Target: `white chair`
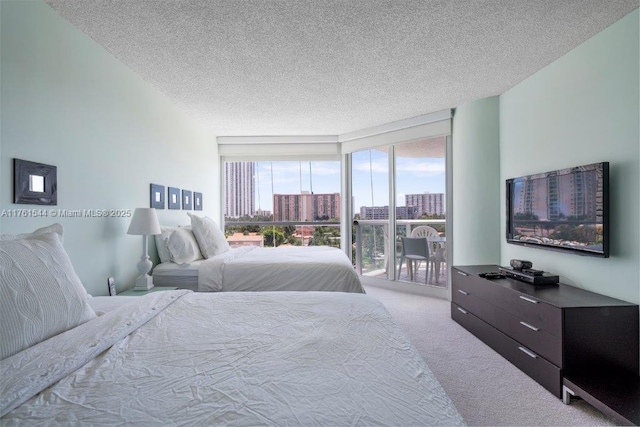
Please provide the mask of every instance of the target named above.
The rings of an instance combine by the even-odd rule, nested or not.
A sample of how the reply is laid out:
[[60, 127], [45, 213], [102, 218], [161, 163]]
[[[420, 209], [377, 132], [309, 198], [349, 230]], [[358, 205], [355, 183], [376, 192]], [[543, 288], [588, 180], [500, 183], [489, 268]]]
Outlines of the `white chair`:
[[439, 235], [437, 231], [433, 228], [429, 226], [418, 226], [411, 231], [411, 236], [409, 237], [421, 237], [426, 238], [439, 237]]
[[435, 255], [430, 254], [430, 246], [426, 238], [420, 237], [415, 238], [407, 237], [401, 237], [402, 250], [396, 280], [399, 279], [402, 267], [402, 263], [406, 260], [410, 273], [410, 280], [413, 281], [414, 277], [414, 266], [411, 264], [415, 263], [415, 270], [417, 271], [419, 267], [419, 262], [423, 261], [427, 262], [425, 274], [425, 284], [428, 284], [429, 272], [429, 263], [435, 261]]
[[428, 241], [431, 239], [440, 239], [438, 232], [433, 227], [427, 226], [419, 226], [411, 231], [411, 238], [425, 238], [429, 243], [429, 248], [431, 256], [427, 269], [431, 268], [433, 273], [431, 277], [435, 276], [436, 284], [439, 280], [440, 264], [445, 261], [445, 248], [444, 243], [435, 241]]

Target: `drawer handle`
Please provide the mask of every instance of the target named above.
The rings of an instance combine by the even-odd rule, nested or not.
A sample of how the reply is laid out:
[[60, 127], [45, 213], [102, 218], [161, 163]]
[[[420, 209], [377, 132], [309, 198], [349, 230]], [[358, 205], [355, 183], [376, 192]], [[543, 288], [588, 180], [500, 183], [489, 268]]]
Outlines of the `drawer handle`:
[[469, 295], [468, 293], [462, 290], [458, 290], [458, 292], [464, 295]]
[[519, 350], [520, 350], [529, 356], [535, 359], [538, 357], [536, 354], [529, 350], [521, 346], [520, 345]]
[[457, 273], [466, 277], [467, 275], [468, 277], [468, 274], [464, 272], [460, 271], [457, 271]]
[[530, 298], [528, 298], [524, 296], [519, 296], [519, 298], [531, 303], [538, 304], [538, 301], [534, 300]]
[[464, 314], [468, 314], [469, 313], [465, 310], [459, 307], [457, 307], [458, 310]]
[[525, 322], [521, 321], [520, 324], [534, 331], [539, 331], [539, 328], [533, 326]]

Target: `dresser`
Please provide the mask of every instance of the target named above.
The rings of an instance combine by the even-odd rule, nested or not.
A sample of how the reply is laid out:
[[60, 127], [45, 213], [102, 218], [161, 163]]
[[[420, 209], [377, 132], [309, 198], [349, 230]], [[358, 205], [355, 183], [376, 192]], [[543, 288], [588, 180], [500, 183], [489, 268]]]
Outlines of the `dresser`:
[[559, 398], [562, 397], [563, 379], [568, 378], [592, 378], [597, 373], [622, 370], [637, 378], [639, 363], [639, 312], [638, 305], [608, 297], [567, 285], [535, 285], [509, 278], [490, 280], [479, 277], [480, 273], [499, 272], [497, 264], [452, 267], [452, 292], [451, 315], [453, 319]]

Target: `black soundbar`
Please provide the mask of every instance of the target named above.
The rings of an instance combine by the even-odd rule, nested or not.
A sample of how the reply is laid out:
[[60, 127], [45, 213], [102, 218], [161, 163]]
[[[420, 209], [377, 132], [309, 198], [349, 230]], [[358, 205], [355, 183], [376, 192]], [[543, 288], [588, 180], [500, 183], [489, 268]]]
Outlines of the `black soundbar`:
[[500, 271], [507, 276], [532, 284], [536, 285], [551, 284], [557, 284], [559, 281], [559, 276], [555, 275], [545, 272], [540, 273], [539, 271], [529, 272], [525, 270], [516, 270], [512, 268], [508, 267], [499, 267]]

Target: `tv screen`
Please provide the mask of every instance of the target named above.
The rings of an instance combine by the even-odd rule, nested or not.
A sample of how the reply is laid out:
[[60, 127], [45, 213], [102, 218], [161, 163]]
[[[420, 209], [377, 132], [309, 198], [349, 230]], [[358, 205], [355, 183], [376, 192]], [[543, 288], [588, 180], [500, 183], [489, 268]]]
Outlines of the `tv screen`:
[[507, 180], [507, 241], [510, 243], [555, 250], [573, 252], [578, 254], [605, 257], [609, 257], [609, 209], [608, 196], [609, 162], [602, 162], [527, 176]]

